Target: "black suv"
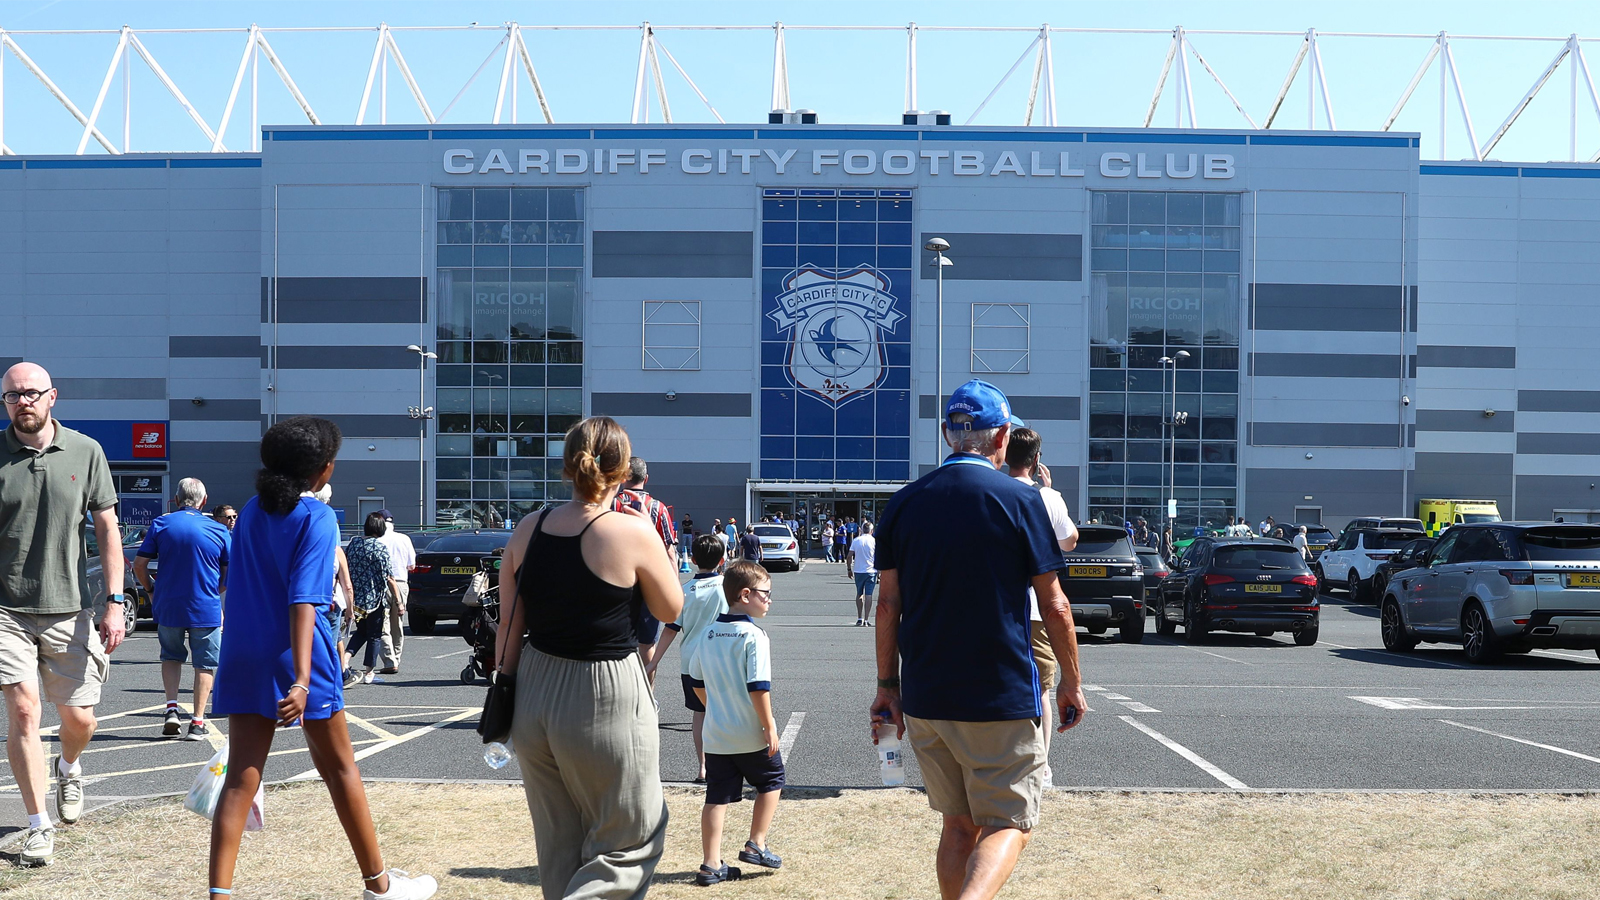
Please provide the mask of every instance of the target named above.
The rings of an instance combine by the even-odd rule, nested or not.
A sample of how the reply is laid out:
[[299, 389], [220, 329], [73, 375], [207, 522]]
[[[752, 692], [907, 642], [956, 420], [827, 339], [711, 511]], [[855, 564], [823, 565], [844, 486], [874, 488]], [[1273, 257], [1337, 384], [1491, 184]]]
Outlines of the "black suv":
[[1266, 638], [1277, 632], [1292, 632], [1296, 644], [1307, 647], [1317, 642], [1320, 624], [1316, 581], [1296, 547], [1281, 540], [1257, 538], [1201, 537], [1188, 547], [1175, 565], [1175, 572], [1162, 581], [1155, 615], [1158, 634], [1172, 635], [1181, 622], [1188, 643], [1200, 642], [1211, 631], [1249, 632]]
[[1399, 572], [1426, 565], [1428, 552], [1437, 542], [1437, 538], [1426, 537], [1413, 540], [1401, 547], [1397, 553], [1379, 564], [1372, 577], [1371, 597], [1382, 598], [1393, 575]]
[[1125, 642], [1140, 643], [1144, 637], [1144, 601], [1145, 591], [1141, 564], [1126, 530], [1120, 527], [1097, 525], [1079, 525], [1076, 547], [1065, 555], [1067, 565], [1059, 573], [1063, 590], [1070, 601], [1075, 622], [1094, 634], [1103, 634], [1114, 624]]

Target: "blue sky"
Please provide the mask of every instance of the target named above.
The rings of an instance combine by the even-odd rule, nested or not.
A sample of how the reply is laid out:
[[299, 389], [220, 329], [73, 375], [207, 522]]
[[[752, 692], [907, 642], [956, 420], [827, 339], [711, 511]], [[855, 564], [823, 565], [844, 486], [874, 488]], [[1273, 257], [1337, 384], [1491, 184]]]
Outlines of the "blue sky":
[[[986, 25], [1130, 28], [1389, 32], [1600, 37], [1600, 4], [1579, 2], [1317, 3], [629, 2], [95, 2], [0, 1], [0, 27], [12, 31], [99, 28], [271, 27], [482, 24], [729, 24]], [[796, 32], [787, 36], [793, 106], [815, 108], [828, 123], [895, 123], [903, 107], [904, 32]], [[1054, 38], [1058, 117], [1062, 125], [1137, 126], [1143, 119], [1170, 36], [1079, 35]], [[526, 40], [558, 122], [626, 122], [631, 104], [639, 37], [637, 29], [610, 32], [530, 31]], [[769, 31], [663, 32], [660, 39], [729, 122], [762, 121], [770, 103], [772, 36]], [[1429, 40], [1326, 38], [1321, 47], [1337, 125], [1346, 130], [1378, 129], [1428, 49]], [[1032, 39], [1027, 33], [924, 34], [919, 41], [919, 106], [949, 110], [964, 122]], [[272, 44], [325, 123], [353, 122], [373, 46], [373, 32], [269, 35]], [[1458, 41], [1451, 44], [1480, 144], [1489, 137], [1558, 51], [1557, 43]], [[219, 121], [244, 42], [243, 34], [146, 35], [145, 44], [212, 127]], [[1264, 116], [1300, 43], [1298, 38], [1195, 35], [1192, 40], [1258, 122]], [[72, 152], [82, 130], [15, 58], [5, 55], [5, 142], [18, 153]], [[399, 33], [402, 50], [436, 113], [449, 102], [501, 36], [493, 32]], [[117, 36], [19, 35], [16, 41], [86, 113], [94, 102]], [[1492, 156], [1512, 161], [1565, 159], [1571, 84], [1564, 64]], [[204, 137], [142, 62], [134, 61], [132, 146], [136, 150], [204, 149]], [[1439, 82], [1436, 62], [1394, 127], [1424, 132], [1423, 157], [1438, 157]], [[1205, 127], [1245, 127], [1244, 120], [1191, 57], [1198, 122]], [[1031, 62], [1025, 64], [977, 120], [980, 124], [1021, 124]], [[450, 114], [446, 122], [489, 121], [499, 68], [496, 60]], [[265, 124], [304, 123], [304, 116], [263, 64], [260, 109]], [[711, 115], [664, 59], [675, 122], [711, 121]], [[1600, 122], [1580, 80], [1578, 150], [1581, 160], [1600, 150]], [[1306, 66], [1293, 87], [1276, 127], [1306, 128]], [[390, 123], [422, 121], [396, 70], [390, 70]], [[1449, 101], [1449, 158], [1469, 156], [1467, 134], [1452, 90]], [[121, 141], [121, 81], [114, 81], [99, 127], [116, 142]], [[248, 83], [225, 136], [230, 149], [248, 146]], [[520, 90], [520, 121], [539, 120], [531, 89]], [[1171, 81], [1155, 124], [1172, 126]], [[1600, 68], [1600, 42], [1590, 46], [1593, 65]]]

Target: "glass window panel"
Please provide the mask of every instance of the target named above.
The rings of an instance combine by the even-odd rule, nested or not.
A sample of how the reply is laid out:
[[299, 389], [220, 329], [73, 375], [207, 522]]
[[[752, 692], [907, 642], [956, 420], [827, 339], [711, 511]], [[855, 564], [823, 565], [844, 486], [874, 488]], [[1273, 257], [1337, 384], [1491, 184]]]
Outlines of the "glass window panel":
[[584, 217], [584, 196], [582, 190], [572, 189], [550, 189], [548, 200], [548, 218], [555, 220], [574, 220], [581, 221]]
[[1156, 441], [1130, 441], [1127, 445], [1127, 457], [1130, 462], [1162, 462], [1164, 458], [1164, 443]]
[[1202, 402], [1202, 412], [1205, 417], [1218, 416], [1238, 416], [1238, 396], [1234, 394], [1206, 394]]
[[1207, 443], [1202, 445], [1202, 461], [1206, 463], [1235, 463], [1237, 458], [1237, 445], [1232, 443]]
[[1128, 231], [1128, 248], [1134, 250], [1158, 250], [1166, 248], [1165, 229], [1159, 225], [1132, 225]]
[[1234, 417], [1209, 417], [1205, 419], [1202, 433], [1205, 440], [1237, 440], [1237, 422]]
[[1128, 260], [1127, 251], [1118, 249], [1102, 249], [1098, 248], [1091, 250], [1091, 270], [1096, 271], [1125, 271], [1128, 267]]
[[470, 479], [471, 465], [471, 460], [467, 458], [450, 457], [438, 459], [436, 463], [436, 474], [439, 479]]
[[1166, 269], [1165, 251], [1157, 250], [1129, 250], [1128, 269], [1133, 272], [1162, 272]]
[[1203, 248], [1214, 250], [1240, 250], [1240, 229], [1235, 227], [1225, 227], [1209, 226], [1204, 228]]
[[435, 348], [441, 363], [453, 363], [470, 362], [470, 344], [466, 342], [454, 341], [443, 341], [436, 343]]
[[583, 249], [581, 245], [553, 245], [548, 248], [548, 265], [553, 268], [559, 267], [566, 268], [580, 268], [583, 264]]
[[798, 201], [793, 199], [763, 199], [763, 218], [767, 220], [794, 220], [797, 215]]
[[521, 219], [542, 220], [547, 218], [547, 190], [540, 188], [514, 188], [511, 192], [511, 200], [510, 215], [514, 218]]
[[459, 386], [471, 384], [471, 373], [472, 367], [464, 365], [440, 365], [436, 371], [437, 383], [441, 386]]
[[510, 362], [515, 363], [545, 363], [545, 343], [530, 340], [529, 342], [514, 342], [510, 344]]
[[1124, 437], [1126, 428], [1124, 417], [1120, 412], [1115, 414], [1090, 415], [1090, 438], [1099, 438], [1119, 439]]
[[1119, 462], [1125, 459], [1125, 452], [1124, 443], [1117, 441], [1091, 441], [1089, 445], [1089, 461], [1094, 462]]
[[[1166, 267], [1169, 272], [1202, 272], [1202, 251], [1194, 250], [1192, 251], [1171, 251], [1167, 253]], [[1210, 252], [1207, 256], [1215, 254]]]
[[1127, 410], [1130, 415], [1153, 416], [1161, 416], [1165, 414], [1166, 398], [1163, 394], [1151, 394], [1139, 393], [1127, 395]]
[[1200, 225], [1203, 221], [1204, 195], [1198, 193], [1174, 192], [1166, 195], [1167, 200], [1166, 221], [1172, 224], [1187, 224]]
[[[1129, 415], [1127, 419], [1127, 437], [1131, 439], [1160, 439], [1163, 435], [1163, 429], [1160, 415], [1136, 416]], [[1180, 436], [1183, 431], [1180, 426]]]
[[1204, 389], [1206, 393], [1238, 393], [1238, 377], [1236, 372], [1223, 370], [1221, 371], [1205, 371], [1204, 376]]
[[1088, 482], [1092, 485], [1123, 485], [1126, 467], [1122, 464], [1092, 463], [1088, 467]]
[[578, 386], [582, 384], [582, 366], [576, 365], [551, 365], [546, 368], [547, 379], [550, 387], [565, 387]]
[[509, 263], [508, 246], [494, 245], [480, 245], [474, 248], [473, 264], [477, 267], [506, 267]]
[[508, 219], [510, 215], [510, 190], [506, 188], [479, 188], [474, 191], [476, 208], [473, 217], [480, 221], [488, 219]]
[[457, 340], [471, 338], [471, 317], [473, 306], [473, 286], [471, 269], [439, 269], [436, 293], [438, 300], [437, 333], [440, 340]]
[[1218, 250], [1220, 251], [1204, 251], [1204, 270], [1208, 272], [1227, 273], [1240, 271], [1240, 251]]
[[542, 245], [523, 245], [510, 247], [510, 264], [515, 267], [524, 268], [545, 266], [547, 262], [546, 248]]
[[552, 389], [548, 391], [547, 405], [548, 411], [552, 414], [581, 414], [582, 408], [582, 390]]
[[551, 363], [580, 364], [583, 360], [583, 343], [574, 341], [572, 342], [552, 342], [547, 345], [547, 361]]
[[1158, 346], [1139, 346], [1130, 348], [1128, 355], [1128, 367], [1133, 368], [1145, 368], [1152, 369], [1162, 366], [1159, 361], [1164, 354], [1164, 347]]
[[1128, 390], [1134, 392], [1163, 393], [1170, 388], [1170, 377], [1164, 368], [1159, 370], [1134, 370], [1127, 373]]
[[1168, 344], [1198, 346], [1200, 342], [1202, 323], [1201, 278], [1197, 275], [1169, 274], [1166, 279], [1166, 335]]
[[459, 433], [463, 434], [471, 432], [471, 413], [461, 412], [459, 413], [439, 413], [438, 418], [438, 428], [441, 433]]
[[579, 269], [549, 269], [548, 274], [548, 336], [552, 339], [576, 339], [582, 337], [582, 317], [578, 287]]
[[1210, 193], [1205, 195], [1205, 225], [1223, 225], [1236, 226], [1240, 224], [1240, 195], [1236, 193]]
[[1177, 485], [1194, 486], [1199, 484], [1199, 466], [1192, 464], [1178, 464], [1172, 467], [1171, 478], [1171, 483]]
[[474, 235], [473, 243], [483, 245], [509, 244], [510, 240], [510, 224], [505, 221], [480, 221], [475, 224], [473, 231]]
[[473, 385], [481, 387], [504, 387], [508, 385], [508, 368], [503, 365], [479, 364], [471, 367]]
[[515, 387], [543, 387], [546, 383], [546, 368], [541, 365], [524, 365], [511, 365], [511, 385]]
[[441, 481], [436, 482], [436, 495], [439, 500], [454, 499], [470, 499], [470, 483], [466, 481]]
[[491, 413], [485, 414], [473, 413], [473, 434], [477, 435], [488, 434], [505, 434], [508, 429], [508, 417], [502, 413]]
[[510, 337], [514, 340], [538, 340], [544, 338], [547, 302], [546, 293], [547, 289], [545, 269], [513, 268], [511, 272], [508, 297]]
[[1129, 196], [1130, 222], [1136, 224], [1164, 224], [1166, 217], [1165, 194], [1158, 192], [1134, 192]]
[[1136, 274], [1128, 276], [1128, 331], [1130, 344], [1164, 344], [1164, 310], [1166, 303], [1165, 278], [1161, 275]]
[[[1200, 393], [1202, 380], [1200, 372], [1184, 369], [1180, 369], [1177, 373], [1177, 382], [1176, 389], [1181, 393]], [[1179, 359], [1180, 363], [1187, 364], [1191, 363], [1195, 356], [1191, 356], [1188, 360]]]
[[1119, 273], [1091, 275], [1091, 343], [1107, 345], [1122, 345], [1128, 341], [1128, 299], [1127, 276]]
[[472, 189], [441, 189], [438, 193], [438, 219], [442, 221], [447, 220], [470, 220], [473, 216]]
[[1120, 369], [1126, 364], [1126, 352], [1125, 348], [1113, 346], [1090, 346], [1090, 366], [1095, 369]]
[[1170, 250], [1197, 250], [1202, 248], [1201, 226], [1196, 225], [1170, 225], [1165, 229], [1166, 239], [1166, 248]]
[[769, 220], [764, 221], [762, 229], [762, 238], [763, 244], [790, 245], [797, 243], [798, 226], [796, 222], [781, 222]]
[[1163, 483], [1163, 467], [1158, 464], [1129, 464], [1127, 468], [1127, 482], [1130, 486], [1135, 485], [1159, 485]]
[[[546, 455], [547, 438], [542, 435], [521, 434], [513, 436], [516, 457], [539, 458]], [[548, 478], [559, 478], [559, 463], [549, 467]]]
[[473, 356], [473, 362], [482, 363], [501, 363], [506, 362], [506, 353], [507, 345], [502, 341], [477, 341], [472, 344]]
[[1122, 192], [1096, 192], [1092, 198], [1092, 206], [1093, 222], [1099, 224], [1123, 224], [1129, 222], [1129, 194]]
[[1177, 463], [1195, 463], [1200, 461], [1200, 444], [1193, 442], [1186, 442], [1180, 441], [1173, 444], [1174, 458]]
[[1120, 414], [1126, 411], [1126, 395], [1119, 393], [1099, 393], [1091, 392], [1089, 406], [1091, 414], [1111, 413]]
[[467, 222], [443, 222], [438, 225], [437, 231], [439, 244], [472, 244], [472, 225]]
[[473, 259], [473, 247], [466, 245], [438, 245], [436, 249], [436, 265], [443, 267], [470, 267]]
[[469, 412], [471, 408], [471, 391], [464, 389], [450, 389], [440, 388], [436, 394], [436, 409], [441, 414], [452, 414]]
[[1205, 368], [1210, 369], [1237, 370], [1239, 366], [1239, 352], [1237, 348], [1209, 348], [1204, 351], [1204, 358]]
[[510, 224], [509, 243], [516, 245], [545, 244], [546, 240], [545, 235], [545, 223], [534, 221], [523, 221], [513, 220]]
[[546, 232], [548, 244], [578, 244], [582, 242], [582, 224], [578, 222], [549, 222]]
[[1236, 486], [1236, 467], [1232, 465], [1203, 465], [1202, 470], [1202, 484], [1212, 486]]
[[1097, 248], [1107, 248], [1124, 249], [1128, 247], [1129, 236], [1127, 227], [1122, 225], [1093, 225], [1091, 235], [1091, 246]]
[[1123, 391], [1126, 387], [1126, 373], [1122, 371], [1102, 370], [1095, 370], [1090, 373], [1090, 386], [1092, 391]]
[[472, 442], [469, 435], [438, 435], [436, 441], [436, 448], [438, 456], [470, 456], [472, 451]]

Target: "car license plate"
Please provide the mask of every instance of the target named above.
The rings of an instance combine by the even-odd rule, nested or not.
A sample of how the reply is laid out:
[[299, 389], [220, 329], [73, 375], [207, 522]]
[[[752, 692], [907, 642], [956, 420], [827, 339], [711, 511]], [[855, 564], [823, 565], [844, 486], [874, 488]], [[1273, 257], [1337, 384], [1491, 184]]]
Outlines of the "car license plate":
[[1107, 576], [1107, 567], [1103, 566], [1088, 566], [1077, 565], [1068, 567], [1068, 573], [1069, 577], [1103, 578]]
[[1566, 586], [1574, 588], [1600, 588], [1600, 573], [1571, 573], [1566, 576]]
[[441, 575], [473, 575], [477, 571], [475, 567], [459, 566], [446, 566], [441, 568]]
[[1245, 584], [1245, 593], [1282, 593], [1282, 586], [1277, 584]]
[[1308, 551], [1314, 554], [1319, 553], [1326, 549], [1326, 545], [1318, 545], [1312, 544], [1308, 546]]

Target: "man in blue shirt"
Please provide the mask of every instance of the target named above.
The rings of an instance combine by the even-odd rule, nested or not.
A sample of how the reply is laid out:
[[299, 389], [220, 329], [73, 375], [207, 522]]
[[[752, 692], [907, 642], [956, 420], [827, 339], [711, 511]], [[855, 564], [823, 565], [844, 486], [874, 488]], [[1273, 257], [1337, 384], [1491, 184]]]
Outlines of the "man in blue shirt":
[[[182, 740], [199, 741], [210, 737], [205, 715], [221, 646], [222, 596], [232, 538], [228, 526], [203, 512], [207, 499], [205, 485], [196, 478], [180, 479], [174, 500], [177, 510], [155, 519], [136, 554], [133, 570], [136, 578], [150, 595], [158, 630], [166, 706], [162, 734], [178, 737], [182, 726], [178, 703], [183, 663], [191, 653], [195, 673], [192, 717]], [[150, 568], [151, 560], [159, 560], [159, 582], [154, 581]]]
[[[1000, 471], [1014, 420], [1004, 394], [995, 386], [973, 379], [956, 390], [946, 406], [944, 436], [953, 452], [940, 467], [897, 492], [880, 515], [877, 538], [880, 596], [876, 635], [879, 691], [870, 713], [892, 719], [909, 738], [922, 770], [930, 806], [945, 816], [936, 867], [942, 897], [993, 898], [1002, 887], [1037, 821], [1046, 764], [1039, 675], [1032, 657], [1028, 589], [1032, 585], [1062, 675], [1057, 695], [1063, 731], [1077, 724], [1086, 710], [1072, 615], [1055, 573], [1064, 563], [1041, 494]], [[951, 664], [966, 655], [967, 665]]]

